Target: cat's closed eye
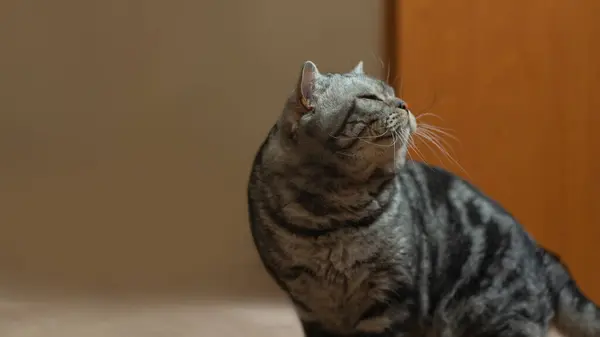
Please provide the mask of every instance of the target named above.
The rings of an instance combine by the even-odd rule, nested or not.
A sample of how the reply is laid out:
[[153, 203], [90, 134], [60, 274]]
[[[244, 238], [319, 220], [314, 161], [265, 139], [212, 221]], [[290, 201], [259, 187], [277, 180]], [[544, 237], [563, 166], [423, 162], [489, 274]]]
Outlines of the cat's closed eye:
[[368, 100], [383, 101], [379, 96], [372, 94], [367, 94], [363, 95], [360, 95], [356, 98]]

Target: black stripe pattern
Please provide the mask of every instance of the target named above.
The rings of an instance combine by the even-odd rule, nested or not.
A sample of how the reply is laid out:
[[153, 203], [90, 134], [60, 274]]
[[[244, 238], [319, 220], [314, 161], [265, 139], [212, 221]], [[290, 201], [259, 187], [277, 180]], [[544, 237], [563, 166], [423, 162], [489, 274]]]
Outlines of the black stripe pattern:
[[292, 96], [286, 106], [278, 127], [274, 127], [256, 155], [248, 184], [248, 210], [253, 240], [264, 267], [297, 309], [306, 336], [338, 337], [361, 336], [525, 337], [544, 336], [552, 323], [571, 337], [600, 337], [600, 309], [582, 293], [559, 258], [538, 245], [511, 214], [471, 184], [443, 169], [411, 161], [396, 161], [396, 144], [373, 144], [387, 126], [404, 127], [406, 114], [385, 100], [390, 89], [382, 82], [360, 75], [321, 74], [304, 90], [313, 90], [313, 109], [299, 113]]

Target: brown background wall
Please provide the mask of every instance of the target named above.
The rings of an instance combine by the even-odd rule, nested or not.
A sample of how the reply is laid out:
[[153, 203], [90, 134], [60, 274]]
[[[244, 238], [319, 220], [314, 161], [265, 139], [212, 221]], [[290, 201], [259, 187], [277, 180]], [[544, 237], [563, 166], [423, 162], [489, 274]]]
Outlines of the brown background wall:
[[596, 20], [600, 13], [600, 2], [593, 0], [570, 1], [552, 0], [522, 2], [518, 0], [492, 2], [419, 0], [403, 2], [397, 10], [397, 67], [402, 70], [403, 95], [413, 109], [420, 112], [431, 106], [430, 112], [438, 114], [441, 118], [424, 117], [419, 122], [442, 126], [457, 137], [456, 142], [449, 137], [446, 146], [459, 161], [460, 168], [438, 152], [432, 154], [422, 142], [418, 143], [428, 162], [441, 164], [464, 176], [506, 207], [523, 224], [539, 243], [559, 254], [586, 295], [600, 303], [600, 270], [591, 266], [590, 261], [599, 261], [600, 216], [597, 205], [600, 192], [600, 158], [597, 153], [600, 146], [600, 64], [600, 23]]
[[87, 2], [68, 0], [30, 2], [7, 0], [0, 2], [0, 277], [11, 293], [15, 285], [43, 287], [56, 293], [73, 290], [173, 293], [195, 291], [214, 292], [217, 286], [231, 294], [238, 288], [257, 288], [241, 279], [254, 275], [260, 285], [269, 285], [257, 260], [247, 231], [245, 185], [250, 162], [259, 143], [278, 114], [286, 95], [290, 92], [302, 61], [312, 59], [325, 71], [347, 70], [362, 58], [371, 72], [383, 74], [375, 55], [383, 56], [383, 6], [381, 1], [305, 1], [293, 4], [276, 0], [236, 1], [129, 1], [115, 0]]

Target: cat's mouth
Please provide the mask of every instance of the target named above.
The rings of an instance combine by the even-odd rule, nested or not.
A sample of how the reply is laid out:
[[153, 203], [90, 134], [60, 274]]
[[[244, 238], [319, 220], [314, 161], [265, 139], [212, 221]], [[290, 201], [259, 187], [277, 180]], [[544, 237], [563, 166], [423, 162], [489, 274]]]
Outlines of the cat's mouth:
[[379, 137], [374, 140], [379, 141], [388, 141], [391, 139], [397, 141], [408, 142], [411, 136], [416, 132], [417, 128], [417, 123], [416, 119], [412, 113], [408, 110], [403, 109], [399, 109], [400, 113], [405, 118], [394, 119], [388, 124], [386, 126], [387, 131]]
[[373, 140], [376, 142], [386, 142], [392, 141], [398, 143], [404, 143], [409, 141], [411, 136], [415, 133], [417, 128], [416, 119], [409, 113], [409, 118], [404, 124], [389, 128], [385, 133], [378, 137]]

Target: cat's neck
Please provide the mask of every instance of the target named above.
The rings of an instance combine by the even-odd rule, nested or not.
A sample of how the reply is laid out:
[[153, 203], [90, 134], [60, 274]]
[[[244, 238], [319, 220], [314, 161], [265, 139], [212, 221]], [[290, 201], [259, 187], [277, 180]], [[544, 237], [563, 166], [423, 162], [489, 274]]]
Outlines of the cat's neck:
[[342, 172], [338, 167], [314, 158], [301, 157], [281, 144], [273, 133], [271, 139], [267, 143], [262, 154], [262, 169], [261, 180], [269, 186], [271, 196], [278, 196], [271, 199], [271, 207], [293, 214], [295, 218], [310, 217], [315, 215], [324, 221], [346, 219], [359, 218], [387, 204], [392, 196], [396, 174], [395, 170], [387, 170], [374, 166], [364, 167], [362, 173], [358, 167], [356, 172]]
[[377, 213], [389, 204], [395, 190], [396, 179], [394, 175], [386, 174], [380, 169], [373, 173], [370, 178], [364, 181], [357, 181], [340, 174], [331, 168], [317, 163], [306, 163], [303, 165], [289, 168], [280, 174], [271, 175], [269, 184], [273, 195], [278, 195], [276, 208], [296, 219], [295, 221], [300, 221], [299, 225], [307, 227], [328, 228], [339, 226], [344, 223], [352, 223]]

